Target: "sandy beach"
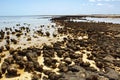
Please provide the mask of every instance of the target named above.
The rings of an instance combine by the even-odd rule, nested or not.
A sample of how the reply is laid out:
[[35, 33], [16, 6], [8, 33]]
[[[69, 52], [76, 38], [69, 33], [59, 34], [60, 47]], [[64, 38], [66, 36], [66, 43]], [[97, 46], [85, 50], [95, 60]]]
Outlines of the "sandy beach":
[[87, 21], [79, 22], [73, 20], [84, 20], [82, 19], [86, 16], [59, 16], [61, 17], [56, 17], [49, 19], [51, 20], [51, 24], [35, 26], [34, 28], [30, 28], [30, 24], [25, 24], [21, 26], [21, 24], [16, 24], [16, 27], [4, 27], [6, 28], [0, 30], [0, 80], [120, 80], [120, 24], [116, 24], [104, 22]]

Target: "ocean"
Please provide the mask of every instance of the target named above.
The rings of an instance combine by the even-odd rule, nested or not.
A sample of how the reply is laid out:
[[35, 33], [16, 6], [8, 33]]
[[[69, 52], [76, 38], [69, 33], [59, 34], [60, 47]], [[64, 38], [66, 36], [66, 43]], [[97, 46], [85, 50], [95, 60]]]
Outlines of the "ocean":
[[[25, 26], [33, 28], [35, 27], [39, 27], [41, 25], [49, 25], [53, 24], [53, 25], [56, 23], [53, 23], [49, 20], [54, 16], [47, 16], [37, 15], [34, 15], [30, 16], [0, 16], [0, 29], [4, 29], [6, 27], [19, 27], [15, 25], [18, 24], [20, 24], [20, 26]], [[77, 19], [79, 20], [73, 20], [79, 22], [83, 22], [86, 21], [84, 22], [88, 21], [99, 22], [104, 22], [111, 23], [120, 24], [120, 18], [96, 18], [86, 17], [85, 19], [87, 20], [83, 20]]]
[[88, 17], [84, 17], [86, 18], [78, 19], [71, 19], [75, 22], [104, 22], [109, 23], [120, 24], [120, 18], [100, 18]]
[[30, 25], [28, 26], [32, 27], [43, 25], [46, 25], [51, 24], [50, 20], [52, 16], [0, 16], [0, 28], [2, 29], [6, 27], [16, 27], [16, 24], [20, 24], [20, 26]]

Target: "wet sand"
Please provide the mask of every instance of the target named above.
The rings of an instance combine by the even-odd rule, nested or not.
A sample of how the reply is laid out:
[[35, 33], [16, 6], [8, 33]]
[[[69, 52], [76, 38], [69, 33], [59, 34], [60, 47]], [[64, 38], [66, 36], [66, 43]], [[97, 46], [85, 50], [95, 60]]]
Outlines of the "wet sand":
[[85, 22], [78, 22], [68, 21], [66, 22], [67, 17], [60, 17], [58, 18], [54, 18], [51, 20], [57, 24], [55, 25], [39, 25], [41, 26], [34, 28], [36, 29], [32, 29], [28, 27], [23, 27], [17, 24], [18, 28], [7, 28], [3, 30], [1, 30], [0, 35], [0, 57], [1, 61], [0, 66], [1, 69], [0, 74], [1, 79], [0, 80], [120, 80], [120, 54], [119, 56], [120, 51], [119, 44], [120, 44], [119, 39], [119, 29], [120, 25], [118, 24], [105, 23]]

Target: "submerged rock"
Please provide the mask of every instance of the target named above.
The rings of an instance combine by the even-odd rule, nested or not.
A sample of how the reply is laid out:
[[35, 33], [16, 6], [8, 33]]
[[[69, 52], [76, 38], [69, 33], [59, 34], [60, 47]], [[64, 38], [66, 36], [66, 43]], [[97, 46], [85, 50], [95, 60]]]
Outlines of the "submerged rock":
[[15, 44], [17, 44], [17, 40], [13, 39], [11, 39], [11, 43], [12, 42]]
[[50, 34], [49, 32], [48, 32], [46, 32], [46, 36], [48, 36], [49, 38]]

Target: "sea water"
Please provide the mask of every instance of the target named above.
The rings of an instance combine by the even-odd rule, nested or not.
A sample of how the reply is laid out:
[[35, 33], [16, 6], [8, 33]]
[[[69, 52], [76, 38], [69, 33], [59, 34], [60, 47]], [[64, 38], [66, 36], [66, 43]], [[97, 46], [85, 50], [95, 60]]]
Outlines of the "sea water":
[[0, 16], [0, 27], [1, 29], [7, 27], [14, 27], [17, 25], [15, 24], [20, 24], [20, 26], [25, 26], [26, 25], [32, 27], [43, 25], [46, 25], [51, 23], [50, 20], [52, 16]]
[[85, 17], [81, 19], [73, 19], [74, 22], [103, 22], [116, 24], [120, 24], [120, 18], [97, 18], [89, 17]]

